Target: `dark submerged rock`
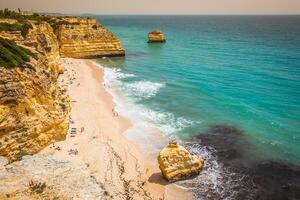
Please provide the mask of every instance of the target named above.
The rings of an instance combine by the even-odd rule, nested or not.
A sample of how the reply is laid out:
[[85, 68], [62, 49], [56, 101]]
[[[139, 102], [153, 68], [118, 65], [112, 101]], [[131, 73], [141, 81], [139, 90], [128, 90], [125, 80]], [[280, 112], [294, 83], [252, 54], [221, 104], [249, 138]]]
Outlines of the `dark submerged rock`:
[[[247, 150], [254, 148], [246, 139], [243, 131], [233, 126], [221, 125], [212, 126], [207, 132], [200, 134], [192, 139], [191, 141], [186, 143], [186, 147], [190, 152], [192, 148], [198, 148], [209, 152], [210, 156], [205, 159], [208, 166], [213, 166], [212, 162], [217, 161], [218, 165], [221, 169], [217, 172], [221, 175], [217, 179], [217, 184], [216, 188], [204, 186], [202, 178], [201, 176], [198, 180], [193, 180], [182, 182], [182, 185], [192, 188], [192, 190], [199, 199], [209, 199], [264, 200], [296, 200], [300, 199], [300, 167], [278, 161], [266, 160], [255, 160], [250, 158]], [[207, 168], [203, 170], [204, 174], [206, 170], [211, 170]]]

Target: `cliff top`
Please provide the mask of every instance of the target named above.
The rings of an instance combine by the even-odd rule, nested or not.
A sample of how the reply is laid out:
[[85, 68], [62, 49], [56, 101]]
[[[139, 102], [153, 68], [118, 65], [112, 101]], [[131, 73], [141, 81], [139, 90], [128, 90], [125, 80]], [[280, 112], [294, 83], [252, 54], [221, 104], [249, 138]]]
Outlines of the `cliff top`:
[[71, 23], [78, 23], [83, 24], [96, 25], [101, 26], [101, 25], [96, 19], [92, 18], [75, 18], [67, 17], [62, 19], [65, 21]]
[[163, 34], [163, 32], [161, 30], [157, 29], [156, 29], [152, 31], [148, 34]]
[[72, 17], [64, 16], [65, 17], [57, 16], [58, 17], [40, 15], [35, 13], [32, 15], [23, 15], [20, 13], [6, 9], [4, 10], [0, 10], [0, 32], [3, 31], [15, 31], [17, 30], [22, 32], [23, 37], [25, 37], [28, 32], [28, 29], [32, 28], [32, 23], [37, 23], [37, 24], [45, 22], [49, 23], [54, 30], [57, 30], [59, 26], [64, 25], [87, 25], [91, 26], [96, 29], [101, 26], [100, 22], [93, 18]]

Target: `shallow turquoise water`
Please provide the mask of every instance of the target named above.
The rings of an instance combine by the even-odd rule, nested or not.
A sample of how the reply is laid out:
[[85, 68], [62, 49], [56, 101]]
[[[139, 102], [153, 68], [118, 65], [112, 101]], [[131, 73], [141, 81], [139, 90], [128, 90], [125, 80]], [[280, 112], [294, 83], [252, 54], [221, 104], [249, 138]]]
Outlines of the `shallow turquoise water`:
[[[145, 108], [148, 119], [162, 128], [163, 133], [185, 140], [206, 131], [210, 126], [222, 124], [235, 126], [244, 132], [253, 146], [249, 151], [249, 156], [287, 161], [300, 164], [300, 34], [300, 16], [292, 16], [188, 16], [96, 16], [104, 25], [119, 37], [126, 51], [126, 57], [100, 60], [106, 67], [119, 67], [117, 78], [122, 82], [122, 89], [133, 102]], [[160, 28], [165, 34], [168, 41], [164, 44], [147, 44], [147, 33], [156, 28]]]

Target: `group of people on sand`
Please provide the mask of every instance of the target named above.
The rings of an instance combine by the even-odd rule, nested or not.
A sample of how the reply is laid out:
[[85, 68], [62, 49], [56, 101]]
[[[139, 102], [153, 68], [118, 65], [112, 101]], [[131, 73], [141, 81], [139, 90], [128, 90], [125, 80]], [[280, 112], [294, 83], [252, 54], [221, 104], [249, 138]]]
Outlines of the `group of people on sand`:
[[76, 149], [71, 149], [68, 151], [69, 155], [78, 155], [78, 150]]
[[[75, 70], [73, 69], [69, 70], [65, 69], [64, 72], [64, 73], [66, 76], [66, 80], [63, 78], [61, 78], [59, 82], [58, 83], [58, 84], [62, 90], [67, 90], [68, 86], [69, 85], [73, 84], [76, 79], [76, 74], [77, 74]], [[79, 83], [76, 85], [78, 86], [81, 84]], [[69, 64], [68, 61], [67, 63]]]
[[[76, 149], [70, 149], [68, 152], [69, 155], [78, 155], [78, 150]], [[55, 145], [55, 143], [53, 143], [51, 147], [50, 145], [50, 149], [54, 148], [54, 150], [59, 151], [61, 151], [61, 148], [60, 147]]]
[[51, 147], [50, 145], [50, 149], [54, 148], [54, 150], [59, 151], [62, 149], [60, 147], [55, 145], [55, 143], [53, 143]]
[[105, 87], [110, 88], [110, 86], [105, 84], [104, 82], [103, 85], [104, 89]]

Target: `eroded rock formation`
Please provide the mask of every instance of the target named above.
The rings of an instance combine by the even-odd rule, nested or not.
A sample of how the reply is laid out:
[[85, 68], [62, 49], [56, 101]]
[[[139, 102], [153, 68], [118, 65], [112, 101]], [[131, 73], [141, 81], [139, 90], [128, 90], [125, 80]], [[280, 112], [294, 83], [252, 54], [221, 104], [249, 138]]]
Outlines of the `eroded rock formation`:
[[[57, 79], [59, 74], [62, 70], [59, 59], [59, 48], [58, 43], [52, 29], [49, 24], [45, 23], [33, 24], [33, 28], [29, 32], [23, 41], [17, 41], [18, 44], [29, 49], [36, 55], [32, 57], [29, 63], [31, 67], [18, 67], [10, 68], [0, 67], [0, 155], [8, 157], [10, 161], [13, 161], [23, 154], [36, 153], [50, 143], [55, 141], [64, 139], [69, 125], [68, 124], [70, 108], [68, 97], [57, 85]], [[0, 38], [4, 33], [7, 38], [10, 33], [0, 32]]]
[[149, 33], [148, 34], [148, 43], [162, 43], [166, 42], [166, 40], [164, 36], [163, 32], [158, 29], [157, 29]]
[[168, 144], [159, 154], [158, 159], [159, 167], [163, 175], [168, 181], [172, 182], [188, 177], [199, 174], [202, 169], [204, 165], [204, 161], [201, 157], [197, 156], [193, 156], [183, 147], [177, 144], [177, 142], [173, 141]]
[[39, 155], [32, 156], [24, 156], [22, 160], [4, 166], [5, 162], [2, 161], [0, 156], [0, 199], [28, 200], [37, 199], [61, 199], [65, 200], [78, 199], [111, 199], [105, 196], [102, 186], [91, 177], [89, 172], [83, 164], [62, 161], [53, 156]]
[[121, 45], [120, 41], [109, 31], [104, 28], [94, 19], [67, 18], [68, 21], [74, 24], [62, 24], [58, 29], [56, 33], [58, 37], [60, 48], [60, 53], [61, 57], [84, 58], [90, 58], [108, 56], [124, 56], [125, 52]]

